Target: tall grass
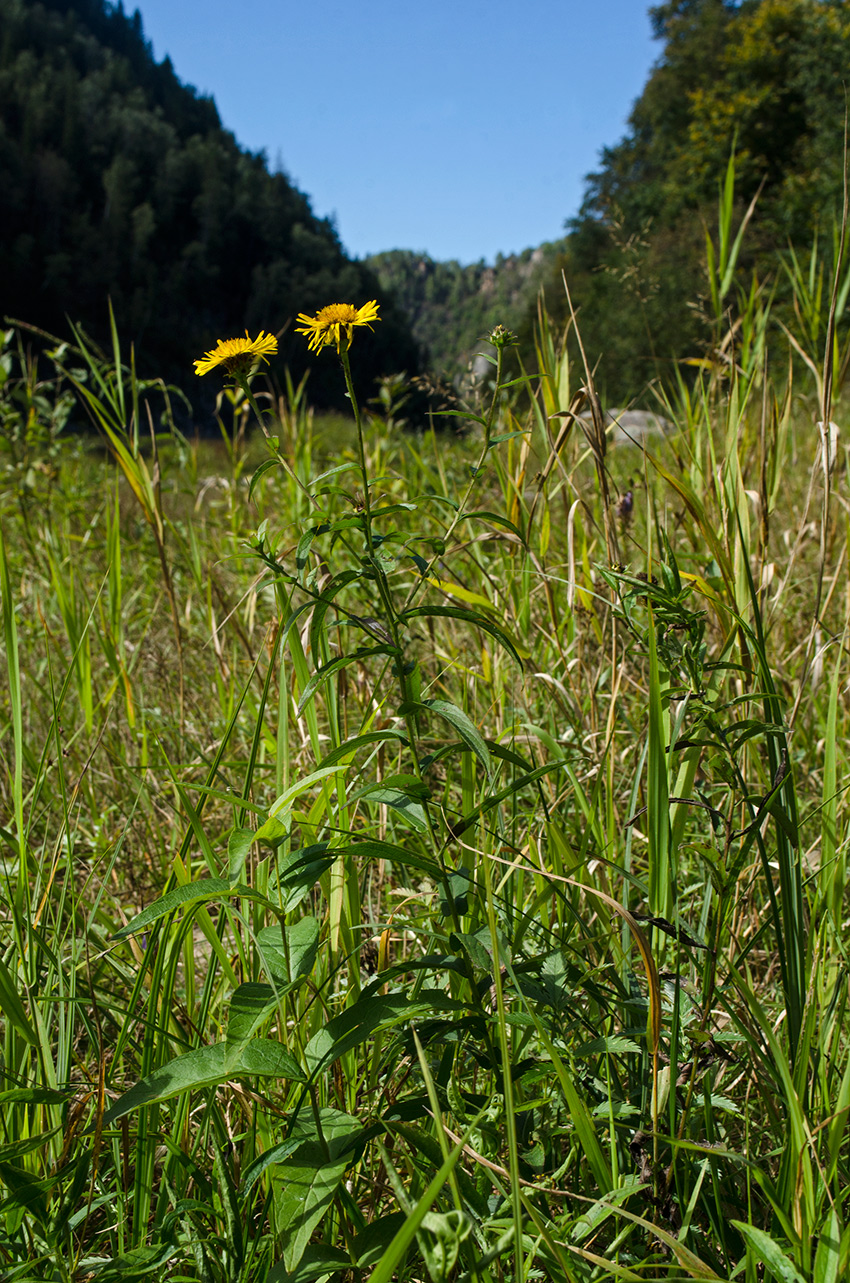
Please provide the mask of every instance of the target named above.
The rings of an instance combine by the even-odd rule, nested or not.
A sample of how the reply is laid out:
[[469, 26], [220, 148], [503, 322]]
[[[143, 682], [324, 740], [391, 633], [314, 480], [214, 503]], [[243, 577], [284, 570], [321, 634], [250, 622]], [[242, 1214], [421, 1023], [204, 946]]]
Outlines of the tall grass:
[[[673, 435], [613, 450], [603, 431], [587, 369], [570, 369], [565, 343], [542, 315], [530, 375], [508, 380], [498, 360], [462, 416], [418, 433], [398, 431], [398, 389], [385, 386], [376, 411], [336, 454], [321, 443], [303, 385], [262, 401], [267, 438], [252, 438], [241, 392], [221, 395], [221, 445], [188, 442], [172, 430], [166, 389], [140, 383], [116, 342], [107, 358], [81, 335], [35, 362], [12, 331], [3, 351], [0, 582], [6, 679], [2, 692], [2, 1096], [0, 1256], [4, 1278], [270, 1280], [776, 1279], [826, 1283], [846, 1277], [850, 1050], [847, 1037], [846, 880], [846, 452], [819, 424], [840, 416], [847, 278], [835, 269], [830, 321], [818, 322], [821, 268], [788, 259], [801, 319], [788, 367], [761, 287], [741, 291], [728, 334], [737, 246], [728, 181], [714, 255], [715, 347], [667, 404]], [[107, 448], [66, 432], [73, 397], [89, 412]]]

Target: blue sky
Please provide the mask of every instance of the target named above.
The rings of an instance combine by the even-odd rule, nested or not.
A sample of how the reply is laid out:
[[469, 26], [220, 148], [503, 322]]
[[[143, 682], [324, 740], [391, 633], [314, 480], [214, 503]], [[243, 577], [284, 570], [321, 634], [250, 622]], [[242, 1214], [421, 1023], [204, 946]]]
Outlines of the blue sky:
[[309, 0], [138, 0], [146, 33], [158, 60], [169, 54], [180, 78], [215, 98], [223, 122], [244, 146], [267, 153], [311, 199], [317, 214], [334, 216], [344, 247], [354, 256], [402, 247], [468, 263], [556, 239], [581, 201], [584, 175], [596, 166], [600, 149], [621, 137], [630, 110], [658, 53], [643, 0]]

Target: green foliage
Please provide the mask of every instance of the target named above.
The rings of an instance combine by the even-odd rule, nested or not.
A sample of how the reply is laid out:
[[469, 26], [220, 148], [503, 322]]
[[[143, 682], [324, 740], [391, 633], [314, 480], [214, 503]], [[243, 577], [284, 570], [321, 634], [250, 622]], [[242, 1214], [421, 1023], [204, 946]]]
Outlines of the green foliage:
[[[841, 697], [850, 606], [841, 585], [848, 531], [836, 502], [848, 465], [809, 422], [827, 373], [777, 385], [757, 343], [740, 350], [735, 376], [707, 361], [683, 391], [673, 440], [608, 449], [585, 422], [568, 350], [543, 317], [535, 341], [540, 378], [514, 383], [504, 367], [512, 336], [498, 332], [488, 393], [458, 409], [470, 429], [461, 439], [398, 433], [399, 387], [389, 382], [340, 452], [322, 453], [303, 384], [275, 403], [255, 388], [221, 395], [222, 446], [191, 446], [173, 430], [148, 445], [139, 429], [163, 388], [137, 380], [116, 334], [109, 359], [81, 340], [34, 363], [12, 333], [6, 342], [0, 499], [2, 955], [0, 962], [0, 1252], [10, 1278], [253, 1280], [552, 1280], [785, 1278], [820, 1283], [846, 1277], [849, 1077], [845, 959], [848, 712]], [[51, 448], [69, 395], [90, 406], [108, 450]], [[789, 340], [807, 353], [817, 312], [806, 271], [794, 275], [803, 325]], [[737, 232], [725, 203], [715, 262], [720, 299]], [[20, 411], [26, 407], [34, 450], [52, 459], [48, 470], [20, 464]], [[245, 405], [264, 417], [261, 439], [246, 436]], [[327, 351], [328, 375], [358, 391]], [[608, 560], [613, 529], [624, 561]], [[849, 349], [845, 320], [834, 347]]]
[[483, 345], [486, 336], [498, 322], [517, 329], [535, 299], [538, 290], [564, 245], [554, 241], [512, 256], [498, 255], [492, 267], [483, 261], [471, 265], [433, 260], [427, 255], [405, 250], [394, 250], [370, 256], [364, 262], [377, 276], [383, 289], [390, 293], [410, 322], [412, 331], [433, 371], [449, 380], [460, 380]]
[[[379, 375], [418, 368], [418, 354], [406, 324], [369, 270], [345, 256], [333, 225], [314, 216], [308, 200], [281, 172], [270, 172], [264, 155], [248, 153], [221, 127], [214, 103], [180, 83], [168, 59], [157, 64], [144, 38], [138, 11], [130, 18], [104, 0], [1, 0], [0, 11], [0, 253], [4, 264], [3, 311], [64, 335], [66, 314], [104, 342], [110, 339], [104, 300], [109, 294], [123, 337], [135, 343], [138, 364], [200, 394], [189, 364], [217, 338], [252, 328], [281, 329], [300, 310], [313, 311], [333, 297], [360, 302], [377, 296], [383, 303], [383, 324], [357, 354], [359, 376], [367, 383]], [[305, 347], [289, 330], [282, 338], [279, 354], [298, 382], [307, 365]], [[331, 393], [315, 380], [313, 398], [326, 404]]]
[[777, 305], [790, 307], [791, 296], [783, 273], [776, 273], [777, 255], [791, 241], [807, 245], [818, 228], [826, 238], [841, 214], [846, 70], [850, 53], [850, 14], [842, 0], [752, 0], [738, 5], [725, 0], [674, 0], [653, 10], [657, 36], [665, 41], [663, 52], [631, 114], [628, 133], [619, 143], [603, 151], [600, 171], [590, 176], [583, 208], [572, 224], [566, 249], [546, 289], [547, 304], [558, 318], [568, 317], [559, 270], [565, 269], [588, 347], [602, 356], [596, 377], [610, 401], [618, 404], [654, 379], [675, 385], [674, 360], [704, 354], [715, 340], [717, 302], [705, 269], [705, 225], [713, 226], [718, 180], [735, 152], [735, 223], [739, 225], [750, 203], [758, 197], [738, 269], [743, 285], [772, 278], [777, 287]]

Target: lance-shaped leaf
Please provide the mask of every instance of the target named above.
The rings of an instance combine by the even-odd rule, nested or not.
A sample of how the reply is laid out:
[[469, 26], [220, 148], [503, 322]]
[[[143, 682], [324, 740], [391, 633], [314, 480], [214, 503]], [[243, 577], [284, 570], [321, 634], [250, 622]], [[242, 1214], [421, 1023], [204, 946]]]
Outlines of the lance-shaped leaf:
[[227, 1063], [227, 1047], [224, 1042], [196, 1049], [172, 1060], [141, 1080], [121, 1096], [104, 1114], [103, 1121], [107, 1127], [139, 1107], [172, 1099], [186, 1092], [215, 1086], [232, 1078], [257, 1076], [302, 1081], [304, 1076], [295, 1061], [280, 1043], [267, 1039], [253, 1039], [245, 1047], [235, 1063]]

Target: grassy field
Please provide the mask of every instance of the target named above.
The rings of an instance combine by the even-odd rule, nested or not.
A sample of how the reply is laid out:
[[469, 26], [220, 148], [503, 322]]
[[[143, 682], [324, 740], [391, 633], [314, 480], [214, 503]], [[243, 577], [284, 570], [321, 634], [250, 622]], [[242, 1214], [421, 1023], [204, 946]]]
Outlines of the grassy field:
[[[168, 429], [163, 389], [138, 385], [118, 350], [102, 359], [83, 344], [28, 362], [25, 335], [6, 334], [0, 393], [0, 578], [5, 676], [0, 692], [2, 862], [0, 1260], [3, 1279], [336, 1280], [723, 1280], [837, 1283], [848, 1276], [850, 1056], [847, 1003], [847, 451], [842, 437], [817, 425], [837, 418], [848, 349], [816, 272], [800, 265], [796, 332], [772, 330], [763, 295], [744, 296], [734, 332], [722, 328], [729, 289], [720, 243], [716, 346], [665, 410], [676, 431], [648, 446], [608, 448], [588, 381], [542, 318], [528, 381], [502, 386], [500, 358], [466, 415], [426, 432], [405, 431], [393, 387], [361, 428], [313, 421], [304, 388], [259, 399], [269, 438], [258, 432], [241, 391], [222, 394], [222, 442], [193, 444]], [[343, 379], [333, 351], [323, 352], [312, 377]], [[86, 409], [99, 428], [98, 444], [69, 430]]]

